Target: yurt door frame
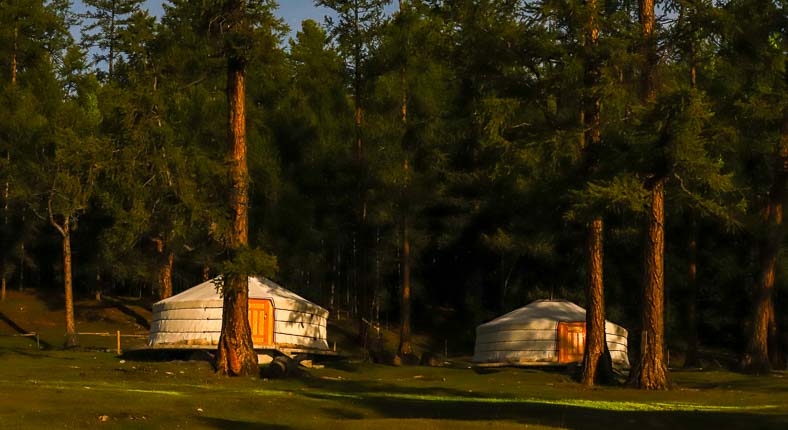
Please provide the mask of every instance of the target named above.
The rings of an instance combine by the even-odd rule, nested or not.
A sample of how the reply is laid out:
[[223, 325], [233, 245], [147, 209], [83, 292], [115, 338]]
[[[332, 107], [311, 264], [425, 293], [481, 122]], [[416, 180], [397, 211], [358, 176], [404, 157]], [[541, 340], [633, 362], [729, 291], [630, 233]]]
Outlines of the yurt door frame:
[[249, 298], [248, 314], [252, 335], [253, 345], [274, 345], [274, 307], [272, 299], [259, 299]]
[[586, 332], [585, 322], [559, 322], [557, 330], [558, 363], [571, 363], [583, 360]]

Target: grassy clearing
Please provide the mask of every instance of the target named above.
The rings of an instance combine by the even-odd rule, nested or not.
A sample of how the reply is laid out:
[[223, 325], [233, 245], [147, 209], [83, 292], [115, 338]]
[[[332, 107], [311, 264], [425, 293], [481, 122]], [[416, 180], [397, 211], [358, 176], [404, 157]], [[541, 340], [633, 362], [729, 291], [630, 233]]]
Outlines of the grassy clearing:
[[[26, 331], [38, 331], [49, 349], [37, 350], [31, 338], [0, 336], [0, 427], [13, 429], [62, 428], [314, 429], [386, 429], [409, 428], [450, 429], [579, 428], [600, 429], [640, 427], [646, 429], [716, 428], [729, 429], [788, 428], [788, 374], [778, 373], [760, 378], [723, 371], [672, 373], [675, 389], [663, 392], [644, 392], [617, 387], [583, 388], [560, 372], [528, 369], [507, 369], [479, 375], [459, 364], [455, 368], [395, 367], [338, 361], [298, 379], [218, 378], [206, 362], [150, 362], [122, 360], [113, 354], [115, 338], [92, 338], [82, 343], [95, 351], [62, 351], [62, 310], [35, 297], [18, 293], [0, 305], [1, 315]], [[130, 301], [119, 303], [109, 301], [100, 303], [84, 301], [78, 308], [80, 331], [121, 331], [125, 333], [145, 333], [146, 306]], [[0, 335], [10, 335], [20, 330], [0, 320]]]
[[5, 338], [0, 343], [0, 414], [0, 428], [73, 428], [96, 427], [119, 428], [270, 428], [274, 429], [471, 428], [611, 428], [629, 427], [658, 428], [788, 428], [788, 382], [781, 373], [766, 377], [753, 377], [725, 372], [677, 372], [672, 376], [679, 387], [667, 392], [643, 392], [616, 387], [584, 389], [561, 373], [519, 369], [507, 369], [481, 376], [467, 369], [383, 366], [343, 363], [313, 371], [303, 378], [274, 381], [254, 378], [227, 379], [216, 376], [206, 362], [139, 362], [119, 359], [109, 352], [31, 351], [20, 338], [7, 343]]

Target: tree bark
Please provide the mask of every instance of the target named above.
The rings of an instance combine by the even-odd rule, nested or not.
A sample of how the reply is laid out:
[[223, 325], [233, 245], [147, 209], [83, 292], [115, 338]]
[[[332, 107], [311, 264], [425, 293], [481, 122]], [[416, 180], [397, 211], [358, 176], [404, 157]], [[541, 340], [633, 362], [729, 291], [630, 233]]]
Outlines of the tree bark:
[[253, 348], [251, 333], [248, 317], [248, 276], [228, 275], [224, 280], [222, 291], [223, 295], [223, 311], [222, 326], [216, 359], [216, 366], [219, 373], [230, 376], [253, 376], [259, 374], [257, 356]]
[[641, 352], [637, 365], [633, 367], [630, 376], [629, 385], [642, 389], [659, 390], [668, 388], [667, 368], [664, 351], [664, 263], [663, 259], [664, 247], [664, 179], [656, 180], [651, 191], [651, 203], [647, 213], [647, 229], [646, 236], [644, 280], [641, 323]]
[[160, 299], [165, 299], [171, 297], [173, 294], [172, 279], [172, 274], [174, 259], [174, 254], [170, 251], [165, 254], [165, 244], [163, 239], [158, 238], [154, 240], [158, 254], [159, 266], [157, 274], [158, 290]]
[[13, 45], [11, 65], [11, 86], [15, 85], [17, 81], [17, 74], [18, 66], [17, 62], [18, 40], [18, 18], [16, 18], [13, 31]]
[[[605, 359], [606, 347], [604, 292], [603, 281], [603, 221], [600, 216], [589, 223], [587, 230], [587, 242], [586, 246], [587, 268], [586, 294], [587, 298], [586, 315], [586, 331], [585, 352], [581, 377], [581, 382], [585, 385], [592, 386], [596, 381], [598, 376], [604, 376], [606, 380], [612, 373], [610, 359]], [[604, 368], [599, 367], [604, 364]]]
[[781, 246], [784, 237], [783, 218], [783, 210], [788, 182], [788, 112], [784, 117], [781, 133], [781, 138], [775, 161], [775, 173], [771, 189], [769, 193], [766, 211], [766, 231], [765, 236], [760, 242], [760, 253], [759, 262], [760, 272], [754, 293], [752, 318], [750, 326], [750, 337], [742, 363], [743, 370], [754, 373], [763, 373], [768, 372], [773, 368], [769, 358], [777, 358], [778, 354], [770, 353], [769, 345], [770, 331], [770, 325], [773, 331], [772, 338], [776, 337], [776, 327], [774, 323], [774, 310], [773, 295], [776, 271]]
[[64, 277], [66, 325], [66, 339], [65, 344], [66, 348], [78, 346], [78, 341], [75, 321], [72, 278], [72, 261], [70, 235], [70, 218], [65, 216], [62, 228], [63, 265]]
[[65, 303], [66, 334], [65, 345], [66, 348], [77, 347], [79, 343], [75, 324], [72, 277], [72, 261], [70, 237], [70, 216], [64, 214], [62, 226], [55, 219], [55, 215], [52, 208], [52, 194], [50, 194], [47, 203], [47, 207], [50, 223], [58, 232], [61, 236], [62, 240], [63, 262], [64, 287]]
[[[228, 138], [230, 146], [230, 172], [232, 184], [230, 208], [233, 222], [229, 245], [232, 251], [240, 250], [248, 245], [248, 172], [246, 152], [245, 87], [245, 59], [232, 55], [228, 55], [227, 77], [228, 121]], [[216, 359], [216, 368], [219, 373], [232, 376], [246, 376], [259, 374], [257, 356], [253, 348], [250, 325], [248, 319], [248, 275], [225, 275], [223, 290], [223, 311], [222, 326]], [[236, 0], [229, 4], [231, 15], [239, 16], [238, 21], [233, 24], [239, 26], [247, 25], [243, 16], [245, 5], [243, 0]]]
[[109, 38], [110, 38], [108, 58], [108, 81], [112, 81], [114, 65], [115, 43], [116, 34], [115, 27], [115, 9], [113, 8], [111, 12], [110, 31]]
[[[643, 389], [668, 389], [667, 365], [665, 361], [664, 343], [664, 186], [666, 179], [663, 172], [652, 172], [653, 176], [646, 185], [650, 195], [650, 203], [646, 215], [646, 240], [644, 252], [644, 272], [641, 323], [641, 352], [637, 364], [630, 370], [629, 385]], [[641, 72], [641, 88], [643, 101], [647, 104], [652, 103], [656, 97], [655, 77], [657, 62], [656, 38], [654, 32], [654, 0], [640, 0], [639, 11], [644, 62]]]
[[[586, 227], [587, 241], [585, 251], [587, 276], [586, 281], [586, 300], [587, 304], [585, 353], [581, 373], [581, 384], [592, 386], [601, 375], [607, 381], [612, 374], [611, 362], [606, 355], [606, 347], [603, 269], [603, 218], [597, 215]], [[587, 93], [583, 100], [580, 121], [583, 128], [581, 135], [581, 147], [586, 152], [587, 174], [590, 178], [597, 166], [596, 152], [601, 144], [601, 101], [596, 90], [599, 80], [600, 71], [596, 53], [599, 34], [597, 18], [598, 14], [598, 4], [596, 0], [587, 0], [586, 5], [588, 16], [584, 37], [585, 53], [585, 89]]]
[[646, 102], [650, 102], [654, 100], [656, 95], [656, 83], [655, 76], [658, 59], [656, 37], [654, 33], [655, 20], [654, 5], [654, 0], [639, 0], [639, 16], [641, 27], [642, 50], [644, 61], [643, 68], [641, 71], [641, 85], [642, 97]]

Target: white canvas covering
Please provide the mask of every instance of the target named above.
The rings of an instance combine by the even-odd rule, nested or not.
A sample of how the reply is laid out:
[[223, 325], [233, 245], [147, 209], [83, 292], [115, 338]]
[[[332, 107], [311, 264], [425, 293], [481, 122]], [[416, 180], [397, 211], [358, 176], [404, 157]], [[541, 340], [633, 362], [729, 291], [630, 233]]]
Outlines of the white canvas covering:
[[[216, 278], [198, 285], [172, 297], [159, 301], [153, 305], [153, 315], [148, 344], [152, 346], [175, 345], [217, 345], [220, 337], [223, 300], [217, 288], [222, 283], [221, 278]], [[328, 349], [326, 330], [328, 311], [266, 278], [249, 277], [249, 299], [271, 299], [274, 306], [274, 342], [276, 346]]]
[[[571, 302], [563, 300], [537, 300], [521, 308], [517, 309], [487, 323], [478, 326], [476, 330], [476, 342], [473, 360], [475, 363], [520, 365], [558, 363], [558, 322], [585, 322], [586, 314], [585, 309]], [[607, 344], [614, 364], [620, 366], [628, 366], [627, 339], [627, 331], [623, 327], [606, 320], [605, 327]]]

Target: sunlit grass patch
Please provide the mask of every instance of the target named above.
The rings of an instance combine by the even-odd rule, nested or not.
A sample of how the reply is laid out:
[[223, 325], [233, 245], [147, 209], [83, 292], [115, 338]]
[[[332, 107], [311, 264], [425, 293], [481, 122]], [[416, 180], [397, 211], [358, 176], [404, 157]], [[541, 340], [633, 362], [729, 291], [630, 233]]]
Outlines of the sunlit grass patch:
[[556, 400], [533, 398], [513, 398], [436, 395], [413, 394], [407, 393], [357, 393], [353, 394], [321, 391], [317, 393], [310, 393], [309, 396], [316, 397], [344, 398], [357, 400], [372, 399], [388, 399], [412, 401], [464, 403], [515, 404], [550, 405], [577, 407], [600, 410], [611, 411], [633, 412], [666, 411], [730, 412], [752, 410], [761, 410], [778, 408], [778, 405], [753, 405], [731, 406], [676, 402], [642, 402], [620, 401], [600, 401], [581, 399], [560, 399]]
[[[113, 384], [105, 382], [98, 384], [81, 381], [49, 381], [29, 380], [25, 382], [31, 387], [39, 388], [49, 390], [81, 390], [126, 392], [133, 393], [154, 394], [172, 396], [184, 396], [188, 394], [181, 391], [154, 389], [149, 389], [123, 386], [127, 384]], [[0, 386], [9, 383], [9, 381], [0, 381]]]

